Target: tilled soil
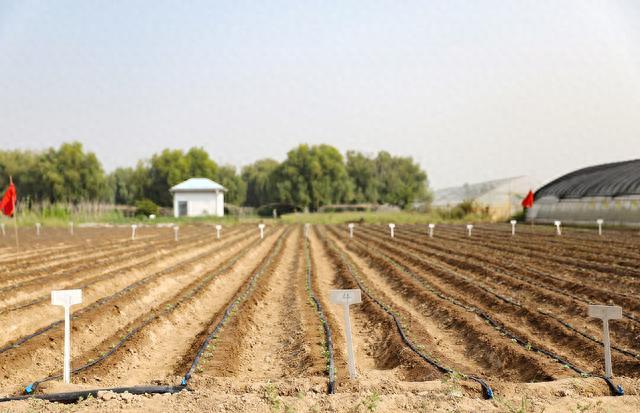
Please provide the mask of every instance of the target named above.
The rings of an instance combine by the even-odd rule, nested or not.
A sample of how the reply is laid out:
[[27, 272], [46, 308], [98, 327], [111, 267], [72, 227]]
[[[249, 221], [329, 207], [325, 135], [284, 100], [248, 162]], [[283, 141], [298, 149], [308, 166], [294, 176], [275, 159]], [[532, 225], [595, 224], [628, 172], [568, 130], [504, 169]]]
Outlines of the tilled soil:
[[[88, 389], [146, 385], [188, 386], [178, 394], [137, 396], [104, 392], [72, 407], [82, 411], [293, 411], [640, 411], [640, 235], [627, 231], [606, 230], [600, 237], [595, 230], [566, 228], [558, 237], [550, 227], [518, 225], [515, 237], [509, 225], [477, 225], [470, 238], [464, 226], [438, 225], [433, 238], [428, 238], [426, 226], [398, 225], [392, 239], [387, 226], [357, 225], [352, 240], [343, 226], [314, 226], [306, 236], [301, 226], [269, 226], [262, 241], [254, 224], [225, 228], [220, 241], [211, 226], [184, 226], [176, 243], [171, 228], [141, 227], [133, 241], [127, 228], [76, 228], [72, 237], [66, 229], [23, 230], [20, 252], [14, 251], [11, 228], [0, 241], [0, 390], [6, 396], [19, 395], [27, 385], [35, 382], [36, 394]], [[623, 386], [626, 396], [612, 397], [603, 375], [601, 324], [586, 315], [586, 304], [615, 304], [623, 307], [624, 319], [611, 321], [614, 384]], [[63, 340], [62, 309], [49, 305], [51, 289], [83, 288], [83, 303], [72, 308], [72, 368], [77, 369], [69, 386], [60, 384]], [[329, 301], [330, 289], [363, 288], [363, 303], [351, 306], [352, 335], [358, 378], [349, 379], [342, 307]], [[59, 411], [65, 406], [34, 399], [0, 404], [11, 411]], [[335, 394], [328, 394], [331, 349], [335, 368]], [[496, 397], [486, 401], [482, 383], [491, 387]], [[313, 295], [328, 322], [324, 328]], [[325, 328], [332, 334], [332, 348], [328, 344]]]

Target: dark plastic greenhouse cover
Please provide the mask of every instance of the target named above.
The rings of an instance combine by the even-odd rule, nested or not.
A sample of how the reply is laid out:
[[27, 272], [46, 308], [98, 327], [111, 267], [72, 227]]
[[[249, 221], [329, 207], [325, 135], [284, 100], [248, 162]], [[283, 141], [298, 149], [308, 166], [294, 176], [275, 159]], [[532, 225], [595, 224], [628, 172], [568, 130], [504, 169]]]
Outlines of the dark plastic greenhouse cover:
[[565, 175], [545, 185], [535, 193], [535, 200], [543, 197], [552, 196], [562, 199], [571, 198], [594, 197], [600, 196], [607, 197], [612, 197], [628, 195], [640, 195], [640, 159], [600, 165], [584, 168]]

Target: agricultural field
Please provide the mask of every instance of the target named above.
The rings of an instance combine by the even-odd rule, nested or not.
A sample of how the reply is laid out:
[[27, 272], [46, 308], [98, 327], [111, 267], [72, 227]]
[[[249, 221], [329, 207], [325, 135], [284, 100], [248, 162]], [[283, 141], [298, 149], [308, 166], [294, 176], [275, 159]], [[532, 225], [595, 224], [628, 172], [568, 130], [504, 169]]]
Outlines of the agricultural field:
[[[72, 236], [66, 228], [20, 229], [20, 252], [16, 253], [12, 227], [0, 239], [0, 397], [21, 397], [27, 388], [35, 396], [100, 389], [131, 387], [128, 392], [88, 392], [72, 407], [36, 398], [0, 402], [0, 411], [111, 411], [122, 408], [138, 411], [245, 411], [252, 412], [487, 411], [524, 412], [547, 411], [640, 411], [640, 234], [606, 229], [601, 237], [592, 229], [564, 228], [560, 237], [552, 227], [519, 224], [514, 237], [508, 224], [478, 224], [469, 237], [464, 225], [438, 225], [431, 239], [424, 224], [396, 225], [393, 239], [386, 225], [357, 224], [351, 239], [345, 225], [267, 225], [263, 240], [254, 223], [225, 226], [219, 240], [212, 225], [182, 225], [177, 241], [171, 227], [141, 226], [132, 240], [130, 227], [76, 228]], [[64, 322], [61, 307], [51, 305], [50, 291], [59, 289], [83, 289], [83, 303], [72, 307], [72, 384], [62, 384]], [[329, 301], [330, 289], [361, 288], [362, 303], [351, 306], [352, 331], [358, 379], [349, 379], [342, 307]], [[587, 316], [587, 304], [614, 304], [623, 307], [623, 319], [610, 321], [614, 379], [604, 380], [602, 322]], [[141, 386], [164, 394], [133, 394]]]

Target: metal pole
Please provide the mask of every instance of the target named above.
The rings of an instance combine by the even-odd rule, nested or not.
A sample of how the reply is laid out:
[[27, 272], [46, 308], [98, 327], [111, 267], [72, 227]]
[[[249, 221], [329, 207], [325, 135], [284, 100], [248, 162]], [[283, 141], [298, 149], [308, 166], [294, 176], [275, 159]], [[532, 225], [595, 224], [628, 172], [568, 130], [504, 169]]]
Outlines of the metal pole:
[[343, 304], [343, 309], [345, 325], [345, 333], [347, 341], [348, 363], [350, 378], [355, 380], [356, 376], [356, 372], [354, 356], [352, 340], [352, 336], [350, 319], [349, 308], [349, 304]]
[[71, 350], [70, 327], [70, 306], [65, 306], [64, 309], [65, 316], [64, 339], [64, 366], [63, 377], [64, 383], [69, 384], [70, 382], [70, 354]]

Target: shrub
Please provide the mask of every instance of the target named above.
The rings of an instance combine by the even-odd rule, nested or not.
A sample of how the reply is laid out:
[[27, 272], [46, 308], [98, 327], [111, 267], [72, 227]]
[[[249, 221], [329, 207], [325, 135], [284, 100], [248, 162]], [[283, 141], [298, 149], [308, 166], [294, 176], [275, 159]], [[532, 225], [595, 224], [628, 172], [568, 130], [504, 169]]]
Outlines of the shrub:
[[152, 215], [150, 214], [158, 215], [159, 211], [159, 206], [152, 201], [148, 199], [142, 199], [137, 201], [136, 201], [135, 205], [136, 209], [135, 215], [138, 216], [142, 215], [147, 216]]

